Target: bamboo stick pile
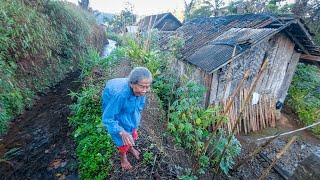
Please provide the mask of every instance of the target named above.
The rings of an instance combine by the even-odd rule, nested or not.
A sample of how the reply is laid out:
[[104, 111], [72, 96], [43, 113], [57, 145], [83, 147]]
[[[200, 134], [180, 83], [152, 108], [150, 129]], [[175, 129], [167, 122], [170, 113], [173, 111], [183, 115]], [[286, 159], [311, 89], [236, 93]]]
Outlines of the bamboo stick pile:
[[[243, 132], [247, 134], [248, 133], [254, 131], [258, 131], [263, 129], [267, 127], [276, 127], [275, 104], [275, 100], [266, 95], [260, 95], [258, 103], [253, 105], [252, 103], [252, 97], [249, 104], [245, 105], [245, 109], [243, 113], [243, 117], [242, 118], [237, 126], [237, 133]], [[249, 90], [247, 89], [242, 89], [239, 94], [235, 99], [228, 114], [229, 122], [224, 125], [224, 128], [230, 133], [232, 128], [235, 123], [236, 119], [239, 115], [239, 109], [243, 106], [245, 98], [248, 94]], [[231, 99], [230, 97], [220, 103], [224, 108], [226, 105]]]

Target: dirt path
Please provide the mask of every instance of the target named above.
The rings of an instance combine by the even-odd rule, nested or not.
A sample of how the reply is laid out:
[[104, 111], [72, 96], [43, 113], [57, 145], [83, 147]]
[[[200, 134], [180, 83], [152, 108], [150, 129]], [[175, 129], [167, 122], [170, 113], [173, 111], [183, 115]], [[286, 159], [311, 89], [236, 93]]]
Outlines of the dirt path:
[[[69, 90], [76, 91], [80, 88], [80, 83], [76, 81], [80, 73], [70, 73], [67, 78], [59, 83], [48, 92], [39, 95], [32, 108], [26, 111], [11, 122], [10, 128], [7, 134], [0, 139], [0, 177], [6, 177], [3, 179], [77, 179], [77, 163], [75, 151], [76, 146], [72, 138], [72, 130], [68, 123], [67, 118], [70, 113], [68, 106], [72, 104], [72, 101], [68, 95]], [[108, 179], [176, 179], [185, 169], [191, 167], [191, 161], [188, 155], [181, 149], [175, 147], [169, 136], [164, 137], [165, 130], [163, 126], [164, 112], [161, 112], [158, 101], [153, 93], [149, 93], [146, 108], [143, 114], [141, 126], [139, 130], [139, 138], [137, 142], [137, 149], [141, 151], [141, 160], [137, 161], [131, 155], [129, 158], [135, 168], [129, 172], [123, 172], [120, 167], [120, 161], [117, 153], [114, 154], [113, 163], [113, 171]], [[113, 76], [109, 78], [123, 77], [127, 77], [132, 68], [128, 60], [122, 60], [107, 73]], [[149, 154], [149, 159], [143, 156]]]
[[0, 139], [0, 157], [6, 161], [0, 162], [0, 177], [6, 179], [55, 179], [60, 178], [77, 179], [77, 164], [75, 152], [75, 145], [71, 134], [72, 130], [68, 123], [67, 118], [70, 113], [68, 106], [72, 104], [72, 99], [68, 96], [69, 90], [77, 91], [80, 86], [80, 82], [77, 82], [80, 72], [75, 72], [67, 75], [65, 79], [49, 90], [49, 92], [40, 94], [35, 102], [33, 107], [27, 110], [13, 121], [7, 134]]
[[[169, 136], [165, 137], [165, 130], [163, 126], [164, 114], [159, 106], [158, 100], [152, 92], [147, 95], [147, 103], [144, 111], [142, 115], [141, 126], [138, 131], [139, 135], [139, 138], [136, 143], [137, 144], [137, 148], [141, 153], [141, 160], [137, 160], [129, 154], [129, 160], [134, 167], [133, 169], [127, 172], [122, 171], [119, 158], [117, 153], [114, 154], [113, 163], [114, 161], [113, 171], [108, 178], [109, 179], [176, 179], [184, 172], [185, 168], [191, 168], [191, 161], [189, 157], [182, 149], [174, 147], [173, 143]], [[112, 72], [108, 72], [113, 76], [109, 78], [126, 77], [132, 69], [128, 60], [124, 60], [112, 68]], [[151, 158], [146, 158], [147, 153]]]
[[[74, 81], [78, 79], [79, 73], [70, 73], [67, 78], [59, 83], [46, 94], [41, 94], [33, 107], [15, 119], [11, 124], [8, 134], [0, 138], [0, 177], [6, 179], [77, 179], [77, 162], [75, 152], [76, 147], [71, 134], [72, 130], [68, 123], [67, 118], [70, 113], [68, 106], [73, 103], [68, 95], [69, 89], [73, 91], [77, 91], [81, 83]], [[167, 134], [163, 126], [165, 118], [164, 113], [159, 106], [158, 100], [154, 93], [149, 93], [147, 103], [142, 116], [141, 126], [139, 130], [139, 138], [137, 142], [137, 148], [141, 153], [141, 160], [136, 160], [129, 154], [129, 159], [134, 168], [127, 172], [122, 172], [120, 165], [120, 161], [116, 151], [113, 157], [113, 167], [112, 172], [107, 179], [176, 179], [181, 175], [185, 174], [186, 169], [191, 169], [192, 165], [191, 156], [182, 149], [175, 146], [172, 139]], [[303, 132], [299, 134], [300, 138], [293, 144], [291, 149], [277, 164], [291, 175], [298, 162], [305, 158], [313, 151], [320, 148], [320, 140], [307, 132]], [[241, 158], [253, 150], [259, 144], [254, 140], [260, 137], [271, 135], [278, 131], [286, 131], [298, 128], [299, 124], [296, 124], [292, 115], [284, 115], [277, 128], [270, 128], [258, 133], [253, 133], [249, 135], [243, 135], [239, 137], [243, 147]], [[268, 165], [261, 157], [256, 157], [241, 167], [236, 171], [232, 172], [231, 176], [236, 179], [257, 179]], [[111, 78], [122, 77], [126, 77], [132, 68], [128, 60], [123, 60], [110, 69]], [[276, 141], [264, 151], [265, 155], [271, 159], [284, 145], [288, 141], [289, 137], [283, 137]], [[282, 179], [278, 174], [273, 171], [265, 179]], [[228, 178], [223, 175], [223, 179]], [[202, 179], [211, 179], [209, 178], [199, 178]]]

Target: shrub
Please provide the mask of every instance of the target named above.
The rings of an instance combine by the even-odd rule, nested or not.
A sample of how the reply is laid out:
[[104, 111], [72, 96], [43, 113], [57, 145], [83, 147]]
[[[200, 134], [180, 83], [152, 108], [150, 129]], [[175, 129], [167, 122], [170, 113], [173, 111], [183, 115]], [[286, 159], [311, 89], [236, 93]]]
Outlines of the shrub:
[[26, 106], [31, 106], [33, 97], [36, 92], [44, 90], [50, 86], [63, 79], [66, 73], [73, 70], [77, 66], [79, 58], [91, 47], [100, 48], [103, 44], [102, 40], [105, 34], [99, 30], [92, 15], [87, 12], [70, 3], [57, 1], [49, 1], [35, 0], [31, 1], [25, 0], [2, 0], [0, 8], [0, 134], [4, 133], [7, 126], [7, 122], [15, 116], [21, 113]]
[[[199, 166], [198, 173], [204, 173], [207, 168], [214, 166], [218, 166], [226, 175], [234, 163], [234, 158], [240, 154], [241, 146], [238, 140], [233, 135], [230, 145], [226, 147], [226, 152], [220, 161], [217, 157], [221, 156], [223, 149], [227, 143], [229, 135], [226, 135], [223, 129], [220, 129], [216, 132], [211, 132], [208, 130], [212, 125], [221, 121], [225, 122], [229, 119], [221, 115], [221, 108], [217, 106], [206, 108], [203, 107], [201, 102], [205, 91], [204, 87], [191, 81], [180, 80], [171, 69], [167, 67], [169, 61], [174, 57], [179, 57], [179, 50], [184, 43], [179, 39], [173, 39], [171, 42], [171, 49], [172, 53], [162, 54], [156, 49], [147, 50], [142, 48], [142, 45], [139, 45], [139, 40], [127, 40], [128, 55], [135, 64], [146, 66], [152, 72], [155, 77], [154, 79], [153, 90], [159, 96], [163, 103], [163, 107], [167, 109], [168, 116], [167, 127], [170, 132], [173, 136], [177, 144], [191, 151], [194, 156], [198, 161]], [[210, 144], [210, 152], [204, 152], [204, 145], [209, 134], [215, 133], [215, 137]], [[183, 178], [187, 178], [191, 176], [186, 176]]]
[[[298, 65], [290, 87], [288, 92], [288, 96], [286, 102], [297, 114], [302, 123], [306, 125], [310, 125], [320, 119], [320, 110], [319, 112], [320, 106], [320, 70], [316, 66], [308, 65], [300, 63]], [[320, 126], [317, 126], [312, 129], [312, 131], [320, 136]]]
[[110, 160], [115, 149], [110, 136], [106, 134], [106, 130], [102, 127], [101, 118], [101, 114], [100, 89], [95, 86], [87, 86], [82, 89], [80, 93], [72, 93], [71, 95], [75, 98], [77, 98], [77, 103], [71, 106], [73, 114], [69, 119], [69, 121], [75, 128], [74, 135], [77, 145], [77, 155], [79, 163], [79, 173], [81, 179], [104, 179], [110, 173], [111, 169], [111, 162]]
[[[73, 92], [69, 94], [78, 101], [71, 106], [72, 114], [69, 118], [69, 122], [74, 126], [75, 130], [73, 134], [77, 144], [77, 155], [79, 163], [79, 173], [81, 179], [104, 179], [111, 173], [112, 163], [111, 159], [115, 151], [115, 147], [111, 139], [110, 135], [107, 134], [105, 129], [102, 125], [101, 118], [102, 114], [101, 103], [101, 91], [103, 88], [104, 82], [111, 74], [109, 73], [115, 62], [124, 57], [125, 50], [122, 48], [118, 48], [111, 53], [107, 58], [100, 58], [98, 53], [93, 49], [89, 50], [87, 55], [83, 57], [80, 64], [81, 72], [81, 76], [83, 80], [83, 87], [79, 93]], [[98, 69], [104, 71], [102, 79], [95, 79], [94, 73], [95, 75], [94, 69]]]

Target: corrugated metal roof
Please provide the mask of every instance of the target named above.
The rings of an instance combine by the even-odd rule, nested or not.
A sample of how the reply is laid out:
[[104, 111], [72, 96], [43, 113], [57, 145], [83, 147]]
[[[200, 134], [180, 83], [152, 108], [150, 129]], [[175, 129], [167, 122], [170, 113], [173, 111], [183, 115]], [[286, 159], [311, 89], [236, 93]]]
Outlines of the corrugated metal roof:
[[236, 49], [235, 56], [243, 52], [247, 49], [250, 48], [251, 44], [254, 44], [260, 41], [269, 35], [276, 32], [278, 30], [267, 28], [262, 29], [242, 28], [231, 28], [213, 40], [207, 43], [209, 44], [202, 47], [190, 56], [186, 58], [187, 61], [199, 67], [207, 72], [211, 72], [217, 68], [224, 64], [231, 59], [233, 52], [234, 47], [236, 44]]
[[[232, 51], [233, 49], [232, 44], [241, 42], [243, 47], [245, 44], [247, 48], [274, 33], [274, 34], [280, 31], [284, 31], [285, 33], [290, 34], [304, 46], [306, 50], [312, 54], [320, 55], [319, 47], [314, 44], [311, 37], [308, 29], [301, 20], [291, 16], [286, 15], [278, 16], [267, 14], [246, 14], [242, 15], [234, 15], [205, 18], [197, 18], [185, 23], [185, 24], [176, 30], [175, 36], [178, 35], [185, 40], [185, 46], [181, 49], [182, 59], [194, 64], [208, 72], [210, 72], [226, 62], [231, 58]], [[159, 44], [166, 44], [170, 38], [166, 35]], [[304, 52], [297, 45], [295, 49], [299, 52]], [[236, 53], [241, 53], [240, 49]]]

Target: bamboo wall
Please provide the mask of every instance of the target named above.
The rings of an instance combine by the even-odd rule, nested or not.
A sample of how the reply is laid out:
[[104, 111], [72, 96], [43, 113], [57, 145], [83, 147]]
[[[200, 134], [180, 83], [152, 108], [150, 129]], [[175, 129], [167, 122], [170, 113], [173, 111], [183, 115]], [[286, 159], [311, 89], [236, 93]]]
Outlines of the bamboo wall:
[[251, 70], [248, 78], [245, 82], [239, 94], [234, 99], [231, 109], [228, 114], [230, 122], [224, 127], [230, 131], [239, 113], [241, 108], [244, 104], [244, 100], [261, 67], [264, 60], [264, 56], [267, 51], [269, 64], [258, 82], [254, 93], [259, 96], [258, 101], [253, 105], [252, 97], [244, 109], [243, 117], [238, 125], [237, 130], [238, 133], [242, 132], [246, 133], [263, 129], [267, 127], [274, 127], [276, 124], [276, 110], [275, 105], [277, 101], [284, 101], [300, 56], [294, 49], [294, 44], [286, 35], [279, 33], [270, 39], [264, 41], [247, 51], [227, 65], [216, 71], [211, 74], [206, 73], [200, 69], [190, 64], [177, 60], [172, 65], [179, 76], [187, 78], [205, 86], [208, 90], [204, 98], [203, 105], [218, 104], [225, 105], [230, 99], [230, 97], [234, 92], [247, 70]]
[[[276, 121], [275, 104], [276, 100], [268, 95], [261, 95], [257, 104], [251, 104], [252, 100], [251, 99], [250, 104], [245, 105], [244, 102], [245, 99], [248, 95], [249, 89], [242, 89], [239, 94], [236, 98], [228, 114], [229, 119], [229, 123], [224, 126], [225, 129], [230, 132], [235, 123], [240, 110], [243, 105], [245, 107], [243, 113], [240, 123], [238, 123], [236, 130], [237, 133], [243, 132], [246, 133], [263, 129], [267, 127], [276, 127]], [[231, 99], [230, 97], [220, 102], [224, 107]]]
[[252, 97], [246, 106], [241, 120], [237, 128], [237, 132], [243, 132], [247, 133], [253, 131], [257, 131], [269, 127], [275, 127], [276, 121], [275, 111], [276, 111], [275, 105], [277, 101], [283, 102], [292, 79], [300, 54], [294, 51], [294, 45], [289, 38], [282, 34], [278, 34], [271, 39], [272, 40], [265, 41], [253, 48], [226, 66], [217, 71], [212, 74], [212, 81], [210, 93], [210, 104], [220, 104], [225, 105], [230, 99], [230, 95], [233, 94], [236, 88], [243, 77], [246, 70], [250, 70], [250, 74], [248, 79], [243, 86], [239, 94], [234, 99], [231, 109], [228, 114], [230, 122], [224, 127], [230, 130], [239, 114], [240, 109], [244, 104], [244, 100], [247, 95], [250, 88], [258, 73], [263, 62], [265, 52], [269, 53], [267, 59], [269, 63], [267, 68], [260, 78], [254, 91], [258, 101], [254, 103]]

